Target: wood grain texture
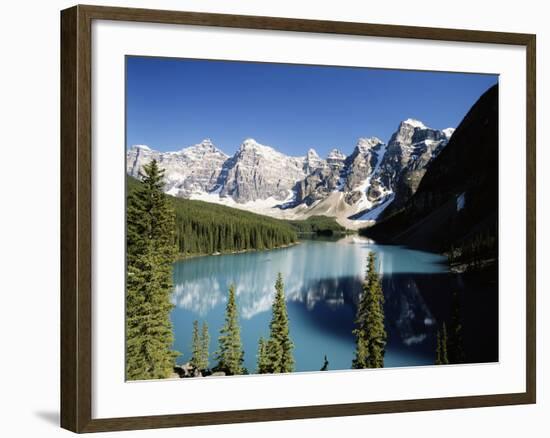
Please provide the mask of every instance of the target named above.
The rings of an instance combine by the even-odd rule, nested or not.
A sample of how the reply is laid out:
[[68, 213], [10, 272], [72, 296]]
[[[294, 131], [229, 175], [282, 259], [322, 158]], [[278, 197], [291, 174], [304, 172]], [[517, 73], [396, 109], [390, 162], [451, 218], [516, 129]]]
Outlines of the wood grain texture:
[[374, 24], [286, 18], [190, 12], [126, 8], [94, 6], [80, 6], [81, 10], [95, 19], [191, 25], [285, 31], [340, 34], [385, 37], [392, 38], [405, 38], [501, 44], [526, 45], [529, 41], [532, 35], [527, 34], [425, 27]]
[[536, 404], [536, 39], [535, 35], [531, 35], [526, 45], [526, 71], [527, 83], [526, 98], [527, 102], [526, 109], [526, 118], [527, 122], [526, 133], [526, 149], [527, 173], [526, 214], [527, 233], [526, 240], [526, 312], [527, 316], [526, 323], [526, 359], [527, 366], [526, 373], [527, 377], [526, 388], [531, 402]]
[[[536, 198], [535, 147], [536, 79], [535, 75], [536, 39], [534, 35], [524, 34], [372, 24], [186, 12], [90, 6], [76, 6], [61, 12], [61, 426], [75, 432], [89, 432], [281, 420], [446, 409], [534, 403], [536, 399], [536, 245]], [[92, 419], [92, 191], [91, 102], [91, 20], [110, 20], [318, 33], [498, 44], [525, 45], [527, 56], [527, 139], [527, 267], [526, 302], [527, 306], [526, 393], [508, 394], [313, 406], [171, 415], [100, 419]]]
[[77, 126], [76, 111], [76, 62], [77, 54], [76, 45], [77, 41], [76, 28], [76, 7], [63, 12], [61, 19], [61, 64], [60, 68], [61, 82], [61, 98], [60, 102], [61, 114], [61, 166], [60, 170], [61, 192], [60, 206], [61, 210], [60, 236], [61, 276], [61, 319], [60, 360], [61, 364], [60, 373], [61, 391], [60, 404], [61, 416], [60, 420], [62, 426], [71, 430], [77, 429], [76, 416], [76, 407], [78, 403], [77, 371], [76, 373], [78, 348], [76, 340], [77, 328], [76, 281], [77, 270], [74, 262], [77, 256], [76, 241], [77, 232], [76, 207], [76, 130]]

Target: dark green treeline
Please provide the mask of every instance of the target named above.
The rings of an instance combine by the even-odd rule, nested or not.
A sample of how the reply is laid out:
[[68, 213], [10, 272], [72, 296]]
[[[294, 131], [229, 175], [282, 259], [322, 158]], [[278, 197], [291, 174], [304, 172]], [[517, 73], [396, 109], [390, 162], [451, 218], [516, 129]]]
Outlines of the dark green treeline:
[[346, 232], [346, 228], [339, 224], [335, 219], [335, 218], [322, 215], [313, 215], [304, 220], [292, 220], [288, 221], [293, 228], [299, 233], [307, 233], [330, 236], [336, 234], [342, 234]]
[[[231, 252], [235, 251], [256, 250], [270, 249], [291, 244], [297, 241], [297, 234], [294, 228], [287, 222], [229, 207], [206, 202], [179, 198], [167, 196], [175, 212], [175, 238], [178, 253], [183, 256]], [[127, 177], [128, 192], [131, 193], [139, 187], [140, 182], [134, 178]]]
[[173, 336], [170, 314], [173, 307], [170, 301], [172, 290], [172, 265], [176, 257], [176, 249], [174, 245], [174, 231], [175, 215], [173, 209], [162, 190], [164, 171], [159, 168], [155, 160], [143, 167], [142, 184], [135, 190], [130, 193], [127, 199], [127, 275], [126, 298], [126, 376], [128, 380], [167, 378], [173, 371], [174, 361], [178, 354], [172, 350]]
[[180, 205], [179, 199], [176, 204], [176, 234], [179, 253], [184, 255], [221, 253], [234, 251], [257, 250], [269, 249], [294, 243], [297, 239], [297, 235], [290, 226], [267, 219], [252, 217], [238, 213], [230, 214], [225, 210], [216, 211], [218, 206], [207, 203]]

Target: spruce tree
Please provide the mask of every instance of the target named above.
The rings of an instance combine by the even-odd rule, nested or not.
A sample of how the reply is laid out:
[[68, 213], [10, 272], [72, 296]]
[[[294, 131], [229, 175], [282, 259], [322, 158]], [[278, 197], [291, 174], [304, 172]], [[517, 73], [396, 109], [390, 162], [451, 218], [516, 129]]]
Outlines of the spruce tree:
[[267, 353], [267, 344], [266, 340], [261, 336], [258, 343], [257, 364], [257, 373], [260, 374], [269, 373], [269, 363]]
[[203, 321], [200, 340], [201, 346], [201, 355], [200, 370], [204, 370], [208, 369], [209, 365], [209, 359], [210, 337], [207, 323]]
[[175, 214], [163, 192], [163, 182], [164, 170], [160, 169], [158, 163], [154, 160], [143, 167], [142, 184], [130, 193], [127, 199], [127, 235], [126, 239], [127, 253], [126, 326], [126, 378], [132, 380], [166, 378], [173, 372], [174, 361], [178, 354], [172, 350], [173, 336], [170, 314], [173, 306], [170, 300], [172, 289], [172, 266], [176, 256], [174, 241]]
[[365, 330], [359, 329], [357, 328], [353, 330], [356, 337], [356, 345], [355, 356], [352, 363], [352, 369], [358, 369], [367, 368], [368, 366], [367, 362], [368, 354], [368, 345], [367, 334]]
[[384, 302], [383, 292], [379, 275], [376, 269], [376, 257], [375, 253], [371, 251], [368, 256], [366, 277], [363, 286], [363, 291], [359, 303], [356, 318], [356, 327], [353, 332], [356, 337], [356, 348], [355, 357], [352, 363], [352, 367], [356, 369], [367, 368], [380, 368], [384, 366], [385, 345], [387, 336], [384, 324], [384, 310], [383, 306]]
[[200, 371], [201, 367], [202, 351], [202, 347], [201, 340], [199, 332], [199, 324], [197, 320], [193, 321], [192, 345], [192, 356], [190, 360], [190, 365], [194, 368]]
[[266, 346], [267, 353], [268, 373], [285, 373], [292, 372], [294, 368], [294, 360], [292, 351], [294, 347], [289, 334], [289, 321], [287, 312], [282, 274], [279, 273], [276, 281], [275, 288], [276, 292], [272, 308], [272, 319], [270, 325], [270, 337]]
[[218, 341], [219, 345], [219, 349], [216, 353], [216, 358], [218, 362], [216, 369], [224, 372], [228, 375], [235, 375], [243, 373], [243, 369], [244, 353], [242, 349], [240, 334], [240, 330], [238, 318], [238, 311], [235, 296], [235, 288], [232, 284], [229, 289], [228, 301], [226, 307], [225, 322], [220, 331], [220, 335]]

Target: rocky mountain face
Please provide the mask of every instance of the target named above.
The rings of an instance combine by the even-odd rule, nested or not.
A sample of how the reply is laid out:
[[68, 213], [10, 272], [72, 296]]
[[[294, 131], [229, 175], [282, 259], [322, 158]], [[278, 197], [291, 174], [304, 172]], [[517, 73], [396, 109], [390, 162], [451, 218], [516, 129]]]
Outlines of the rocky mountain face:
[[415, 120], [409, 119], [402, 122], [387, 144], [375, 137], [359, 139], [351, 154], [347, 156], [338, 149], [332, 149], [325, 159], [321, 158], [314, 149], [309, 149], [305, 156], [288, 156], [269, 146], [263, 145], [252, 139], [245, 140], [233, 156], [229, 156], [218, 149], [208, 140], [176, 152], [159, 152], [142, 145], [133, 146], [127, 153], [127, 174], [138, 178], [141, 167], [152, 159], [156, 159], [165, 170], [166, 192], [175, 196], [209, 200], [264, 213], [269, 208], [268, 214], [283, 217], [306, 217], [310, 214], [324, 214], [348, 221], [354, 219], [375, 220], [385, 208], [394, 204], [398, 207], [407, 201], [416, 190], [427, 166], [447, 144], [452, 133], [452, 128], [442, 131], [429, 128]]
[[344, 187], [345, 191], [353, 191], [362, 185], [367, 178], [372, 175], [386, 149], [384, 143], [379, 139], [375, 137], [369, 138], [360, 138], [352, 154], [345, 160], [345, 183]]
[[223, 177], [219, 179], [217, 188], [221, 197], [230, 197], [238, 203], [243, 203], [270, 198], [280, 201], [284, 201], [291, 197], [293, 188], [298, 181], [306, 177], [306, 170], [309, 165], [307, 157], [289, 157], [268, 146], [261, 145], [252, 139], [247, 139], [242, 144], [236, 154], [224, 165]]
[[415, 192], [404, 204], [399, 212], [368, 229], [363, 233], [381, 242], [396, 243], [433, 251], [450, 251], [452, 257], [476, 264], [487, 263], [497, 253], [498, 207], [498, 85], [495, 85], [483, 94], [470, 110], [455, 131], [446, 147], [432, 158]]
[[127, 153], [126, 165], [128, 174], [139, 179], [142, 166], [154, 159], [158, 161], [160, 166], [165, 169], [166, 192], [175, 196], [188, 197], [199, 191], [210, 192], [216, 187], [229, 156], [217, 149], [209, 139], [205, 139], [200, 143], [176, 152], [161, 152], [155, 151], [144, 145], [138, 145], [131, 148]]
[[391, 195], [393, 203], [386, 209], [385, 214], [395, 211], [401, 208], [416, 191], [420, 182], [426, 171], [428, 165], [447, 144], [454, 131], [451, 127], [441, 131], [429, 128], [419, 121], [409, 119], [400, 123], [398, 129], [389, 140], [387, 150], [381, 163], [379, 171], [368, 190], [367, 195], [370, 202], [377, 203]]

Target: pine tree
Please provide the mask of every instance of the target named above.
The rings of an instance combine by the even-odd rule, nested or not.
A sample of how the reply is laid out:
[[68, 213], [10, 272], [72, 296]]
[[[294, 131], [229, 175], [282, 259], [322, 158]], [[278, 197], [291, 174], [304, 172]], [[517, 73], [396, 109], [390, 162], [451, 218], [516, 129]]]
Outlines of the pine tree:
[[190, 360], [190, 363], [193, 368], [200, 370], [201, 368], [202, 350], [202, 346], [199, 331], [199, 324], [196, 319], [193, 323], [192, 346], [192, 356]]
[[208, 369], [209, 365], [209, 359], [210, 337], [207, 323], [203, 321], [200, 340], [201, 346], [201, 355], [200, 370], [204, 370]]
[[172, 291], [172, 267], [176, 254], [174, 242], [175, 214], [163, 192], [163, 182], [164, 170], [160, 169], [157, 163], [154, 159], [151, 163], [143, 166], [142, 184], [127, 197], [127, 279], [126, 302], [126, 377], [130, 380], [166, 378], [172, 373], [175, 359], [179, 353], [172, 351], [173, 335], [170, 314], [173, 307], [170, 298]]
[[220, 335], [218, 341], [219, 345], [219, 349], [216, 353], [216, 358], [218, 362], [216, 369], [224, 372], [228, 375], [235, 375], [243, 373], [243, 368], [244, 354], [241, 343], [237, 304], [235, 298], [235, 288], [232, 284], [229, 289], [228, 302], [227, 302], [224, 326], [220, 329]]
[[257, 373], [262, 374], [269, 372], [269, 363], [267, 353], [267, 344], [266, 340], [261, 336], [258, 343], [257, 364]]
[[352, 363], [352, 368], [357, 369], [368, 368], [367, 357], [368, 359], [368, 342], [366, 332], [367, 331], [356, 329], [355, 328], [354, 333], [356, 336], [356, 346], [355, 357]]
[[272, 308], [272, 319], [270, 325], [270, 336], [266, 347], [268, 367], [267, 369], [269, 373], [285, 373], [292, 372], [294, 368], [294, 360], [292, 351], [294, 347], [289, 334], [289, 323], [285, 299], [283, 278], [281, 273], [279, 273], [276, 281], [275, 288], [276, 292]]
[[356, 369], [367, 368], [380, 368], [384, 366], [385, 347], [387, 336], [384, 324], [384, 298], [380, 278], [376, 269], [376, 256], [374, 252], [370, 252], [367, 261], [367, 271], [365, 280], [363, 284], [363, 292], [358, 307], [356, 319], [356, 328], [353, 330], [356, 337], [356, 348], [355, 357], [351, 366]]

